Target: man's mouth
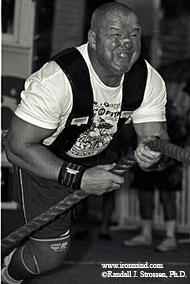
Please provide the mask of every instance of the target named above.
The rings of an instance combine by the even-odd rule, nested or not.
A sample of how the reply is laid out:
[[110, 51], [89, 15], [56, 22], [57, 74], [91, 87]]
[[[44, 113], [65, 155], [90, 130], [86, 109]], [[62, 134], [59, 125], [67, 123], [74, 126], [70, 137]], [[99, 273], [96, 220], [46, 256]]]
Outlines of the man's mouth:
[[119, 50], [116, 52], [116, 56], [120, 59], [126, 60], [130, 60], [132, 55], [132, 54], [131, 50], [130, 52], [125, 50]]
[[124, 52], [120, 52], [122, 53], [118, 53], [117, 55], [122, 58], [126, 58], [130, 56], [126, 53]]

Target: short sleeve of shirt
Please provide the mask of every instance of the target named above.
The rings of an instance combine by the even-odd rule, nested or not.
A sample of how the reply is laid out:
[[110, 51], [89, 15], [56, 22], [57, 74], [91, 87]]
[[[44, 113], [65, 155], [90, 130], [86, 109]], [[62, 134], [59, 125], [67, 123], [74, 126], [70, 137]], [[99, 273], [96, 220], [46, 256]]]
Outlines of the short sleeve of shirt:
[[26, 80], [25, 84], [25, 88], [21, 94], [21, 101], [16, 110], [15, 114], [20, 118], [32, 124], [43, 128], [50, 129], [56, 129], [60, 123], [61, 117], [63, 121], [64, 114], [66, 117], [71, 107], [72, 101], [70, 86], [67, 78], [58, 65], [53, 61], [48, 63], [47, 63], [38, 71], [34, 73]]
[[147, 63], [147, 67], [148, 71], [147, 80], [144, 96], [143, 101], [140, 107], [139, 108], [135, 110], [132, 116], [133, 123], [153, 122], [158, 121], [166, 121], [165, 112], [166, 112], [165, 108], [166, 100], [166, 89], [164, 81], [157, 71]]

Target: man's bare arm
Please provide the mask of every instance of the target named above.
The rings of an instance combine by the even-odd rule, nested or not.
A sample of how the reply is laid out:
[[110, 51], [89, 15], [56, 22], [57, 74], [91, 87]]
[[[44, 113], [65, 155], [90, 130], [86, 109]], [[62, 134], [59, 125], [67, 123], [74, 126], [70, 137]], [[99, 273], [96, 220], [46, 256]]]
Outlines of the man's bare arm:
[[168, 141], [169, 137], [167, 133], [167, 127], [166, 122], [147, 122], [145, 123], [135, 123], [133, 124], [136, 134], [137, 132], [138, 139], [139, 141], [146, 137], [155, 136]]
[[14, 115], [11, 125], [8, 136], [7, 144], [6, 149], [7, 156], [11, 163], [19, 167], [29, 171], [42, 177], [54, 180], [57, 180], [60, 169], [63, 163], [62, 159], [57, 157], [43, 145], [42, 146], [42, 141], [46, 138], [52, 135], [55, 130], [53, 129], [45, 129], [31, 124], [21, 119]]

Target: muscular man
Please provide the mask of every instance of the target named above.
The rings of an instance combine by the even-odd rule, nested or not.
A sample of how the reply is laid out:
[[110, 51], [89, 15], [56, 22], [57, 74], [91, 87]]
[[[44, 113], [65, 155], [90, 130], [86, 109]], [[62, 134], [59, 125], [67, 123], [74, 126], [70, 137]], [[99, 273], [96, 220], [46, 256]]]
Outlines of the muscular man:
[[[141, 29], [134, 11], [122, 4], [110, 2], [101, 6], [93, 13], [87, 43], [75, 48], [67, 50], [56, 56], [26, 80], [25, 88], [21, 94], [21, 102], [16, 110], [8, 137], [7, 148], [8, 160], [19, 168], [19, 173], [24, 214], [26, 222], [47, 209], [73, 191], [82, 189], [89, 193], [100, 195], [108, 191], [119, 189], [124, 180], [121, 174], [123, 170], [113, 172], [114, 164], [101, 165], [101, 154], [107, 147], [122, 124], [132, 122], [138, 137], [138, 146], [135, 152], [135, 160], [141, 168], [147, 168], [158, 163], [161, 154], [150, 149], [145, 143], [156, 136], [166, 139], [165, 120], [166, 89], [163, 80], [154, 68], [140, 56], [141, 50]], [[70, 211], [67, 211], [52, 222], [32, 234], [25, 244], [19, 247], [12, 253], [9, 265], [3, 269], [2, 278], [4, 283], [20, 283], [25, 279], [50, 270], [61, 264], [68, 251], [69, 245]]]

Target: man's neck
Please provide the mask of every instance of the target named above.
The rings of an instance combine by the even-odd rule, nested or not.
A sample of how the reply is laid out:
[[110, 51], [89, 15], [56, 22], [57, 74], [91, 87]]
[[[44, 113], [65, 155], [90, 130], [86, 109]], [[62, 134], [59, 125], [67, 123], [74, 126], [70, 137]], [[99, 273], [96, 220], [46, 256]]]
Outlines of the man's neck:
[[101, 65], [97, 63], [97, 61], [91, 49], [88, 46], [88, 52], [89, 58], [94, 70], [95, 71], [97, 75], [104, 84], [110, 87], [116, 87], [120, 85], [121, 80], [122, 76], [113, 75], [113, 74], [106, 72], [105, 71]]

